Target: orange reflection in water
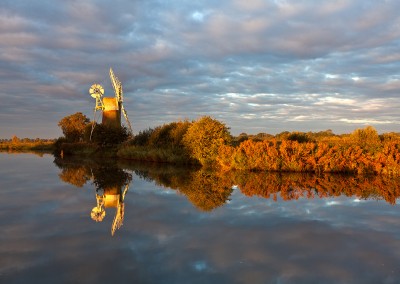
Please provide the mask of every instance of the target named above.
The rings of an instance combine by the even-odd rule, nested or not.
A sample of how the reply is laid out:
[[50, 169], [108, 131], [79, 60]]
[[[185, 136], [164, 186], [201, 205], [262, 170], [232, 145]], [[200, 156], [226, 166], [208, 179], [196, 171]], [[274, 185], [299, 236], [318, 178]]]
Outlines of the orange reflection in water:
[[81, 188], [90, 179], [96, 188], [96, 204], [91, 213], [93, 220], [102, 221], [107, 208], [116, 208], [116, 213], [112, 227], [112, 234], [122, 225], [124, 209], [124, 198], [132, 179], [132, 175], [126, 171], [132, 171], [142, 178], [153, 181], [160, 186], [173, 189], [186, 196], [195, 207], [203, 211], [210, 211], [225, 204], [229, 199], [236, 185], [245, 196], [255, 196], [277, 200], [279, 196], [283, 201], [296, 200], [300, 198], [323, 198], [343, 196], [354, 197], [360, 199], [375, 199], [384, 200], [391, 204], [396, 204], [396, 200], [400, 195], [400, 179], [386, 176], [360, 176], [329, 174], [319, 175], [299, 173], [287, 173], [236, 171], [225, 172], [213, 170], [181, 168], [163, 165], [126, 163], [122, 165], [98, 163], [93, 161], [85, 162], [74, 162], [58, 159], [54, 161], [62, 170], [59, 176], [64, 181]]
[[384, 200], [391, 204], [396, 204], [396, 200], [400, 195], [400, 179], [380, 176], [374, 176], [366, 177], [360, 176], [332, 175], [289, 174], [269, 173], [235, 172], [234, 177], [238, 186], [246, 196], [256, 196], [276, 199], [279, 194], [283, 200], [295, 200], [301, 198], [313, 198], [317, 197], [321, 198], [342, 196], [355, 197], [361, 199], [377, 199]]

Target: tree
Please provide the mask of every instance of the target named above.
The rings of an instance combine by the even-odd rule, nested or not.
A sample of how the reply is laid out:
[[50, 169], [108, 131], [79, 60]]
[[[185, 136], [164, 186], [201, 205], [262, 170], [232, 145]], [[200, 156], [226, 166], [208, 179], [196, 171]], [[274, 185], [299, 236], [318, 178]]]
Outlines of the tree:
[[[125, 141], [129, 138], [129, 134], [128, 129], [124, 126], [120, 127], [116, 127], [102, 124], [96, 124], [93, 130], [92, 137], [91, 141], [101, 146], [114, 146], [120, 144]], [[89, 142], [90, 134], [92, 126], [87, 126], [85, 133], [85, 140]]]
[[13, 144], [19, 144], [21, 142], [19, 138], [15, 135], [14, 135], [11, 140]]
[[220, 146], [228, 144], [231, 140], [231, 136], [229, 132], [227, 127], [222, 123], [208, 116], [204, 116], [197, 121], [192, 123], [189, 127], [187, 131], [182, 140], [183, 144], [187, 149], [193, 158], [197, 159], [202, 165], [210, 165], [214, 163], [217, 156]]
[[294, 131], [296, 132], [291, 132], [287, 137], [286, 139], [292, 141], [296, 141], [300, 143], [303, 143], [310, 142], [312, 139], [311, 140], [308, 134], [302, 132], [298, 132]]
[[90, 123], [90, 119], [88, 118], [80, 112], [65, 117], [59, 121], [58, 125], [61, 129], [65, 137], [68, 142], [77, 142], [82, 141], [84, 135], [85, 129], [86, 126]]
[[149, 140], [149, 146], [156, 147], [162, 147], [167, 148], [165, 147], [176, 148], [182, 148], [182, 140], [189, 127], [191, 123], [185, 120], [185, 121], [174, 122], [157, 127], [153, 131]]
[[356, 129], [350, 136], [351, 140], [363, 149], [372, 150], [376, 149], [380, 144], [380, 139], [378, 133], [375, 128], [371, 126], [367, 126], [366, 128], [362, 129]]
[[132, 145], [139, 146], [148, 146], [150, 139], [155, 130], [156, 129], [150, 128], [141, 131], [136, 135], [134, 137], [132, 141]]

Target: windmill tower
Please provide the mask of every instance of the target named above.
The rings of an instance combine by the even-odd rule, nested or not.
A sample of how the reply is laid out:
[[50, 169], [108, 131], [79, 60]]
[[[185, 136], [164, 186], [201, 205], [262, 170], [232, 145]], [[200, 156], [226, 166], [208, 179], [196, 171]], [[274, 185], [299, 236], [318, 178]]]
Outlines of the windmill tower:
[[121, 111], [123, 114], [125, 119], [128, 126], [129, 135], [133, 135], [132, 127], [130, 122], [126, 111], [123, 105], [123, 95], [122, 84], [119, 80], [114, 74], [112, 68], [110, 68], [110, 77], [113, 87], [115, 95], [114, 97], [103, 97], [104, 93], [104, 89], [101, 85], [97, 84], [93, 84], [89, 90], [91, 96], [96, 99], [94, 111], [94, 119], [91, 132], [90, 139], [92, 135], [97, 119], [96, 116], [97, 112], [102, 112], [102, 124], [112, 127], [119, 128], [121, 127]]

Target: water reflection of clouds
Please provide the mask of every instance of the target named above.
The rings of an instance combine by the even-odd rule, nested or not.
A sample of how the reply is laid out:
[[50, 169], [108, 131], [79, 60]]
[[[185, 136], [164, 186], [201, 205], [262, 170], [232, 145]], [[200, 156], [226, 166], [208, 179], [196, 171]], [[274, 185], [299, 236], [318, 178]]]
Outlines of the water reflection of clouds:
[[[302, 198], [288, 201], [244, 196], [240, 190], [234, 190], [230, 196], [231, 202], [210, 212], [199, 212], [181, 193], [160, 187], [134, 176], [133, 185], [125, 199], [125, 219], [123, 228], [112, 239], [109, 233], [109, 224], [96, 224], [90, 219], [89, 212], [93, 204], [94, 189], [89, 184], [80, 189], [60, 182], [57, 176], [44, 174], [48, 169], [44, 164], [37, 174], [45, 180], [46, 184], [34, 183], [31, 188], [28, 182], [23, 183], [13, 196], [0, 192], [3, 201], [0, 216], [2, 230], [0, 252], [0, 280], [23, 283], [39, 278], [44, 283], [50, 283], [56, 279], [61, 283], [75, 282], [96, 283], [112, 282], [117, 283], [311, 283], [395, 283], [400, 277], [400, 223], [398, 205], [392, 206], [383, 201], [365, 200], [354, 202], [354, 198], [343, 197], [306, 199]], [[13, 179], [18, 181], [22, 178], [13, 175]]]
[[200, 261], [197, 261], [193, 263], [193, 267], [196, 271], [200, 272], [204, 271], [208, 269], [208, 265], [207, 265], [206, 261], [198, 260]]
[[[233, 192], [231, 203], [209, 214], [193, 223], [194, 211], [190, 208], [183, 210], [185, 214], [178, 219], [166, 216], [163, 224], [167, 223], [181, 233], [170, 239], [168, 246], [160, 248], [165, 251], [156, 258], [161, 263], [169, 261], [167, 268], [178, 273], [171, 279], [167, 271], [157, 273], [168, 274], [167, 279], [177, 282], [190, 281], [190, 272], [184, 272], [182, 267], [189, 267], [200, 273], [210, 281], [217, 279], [223, 283], [250, 281], [254, 283], [263, 283], [267, 279], [273, 281], [284, 281], [288, 283], [303, 283], [327, 281], [335, 278], [338, 282], [363, 283], [382, 280], [379, 275], [387, 275], [387, 280], [390, 284], [400, 272], [395, 264], [400, 255], [392, 248], [399, 248], [398, 240], [378, 231], [370, 233], [370, 228], [362, 224], [363, 219], [371, 216], [364, 216], [352, 207], [339, 217], [340, 220], [354, 215], [354, 221], [342, 228], [338, 228], [334, 225], [338, 222], [331, 211], [328, 215], [320, 214], [324, 208], [343, 210], [345, 202], [341, 200], [337, 206], [326, 206], [326, 200], [321, 200], [311, 211], [319, 215], [319, 220], [314, 220], [298, 213], [301, 207], [305, 204], [304, 200], [291, 201], [299, 206], [290, 206], [283, 211], [279, 208], [289, 204], [285, 202], [268, 202], [260, 198], [241, 199], [240, 192]], [[376, 267], [369, 264], [369, 257], [381, 259], [386, 266]], [[145, 226], [153, 228], [149, 236], [150, 240], [154, 231], [163, 230], [163, 226], [152, 223]], [[251, 218], [242, 212], [248, 212], [251, 207], [252, 202], [256, 213]], [[372, 272], [364, 273], [366, 264]], [[310, 274], [310, 267], [315, 271]], [[361, 225], [353, 226], [361, 221]], [[148, 262], [155, 262], [154, 258]], [[364, 254], [364, 248], [368, 248]]]
[[[283, 201], [278, 198], [278, 202], [268, 199], [255, 197], [249, 198], [244, 196], [238, 191], [234, 191], [232, 195], [232, 204], [224, 205], [229, 211], [228, 215], [232, 217], [230, 222], [237, 223], [244, 218], [241, 216], [251, 215], [252, 220], [247, 221], [250, 222], [270, 217], [273, 219], [280, 219], [284, 218], [299, 221], [318, 221], [323, 222], [332, 226], [346, 227], [348, 226], [362, 229], [367, 227], [372, 229], [381, 230], [378, 228], [383, 228], [388, 229], [388, 227], [395, 226], [393, 230], [398, 230], [400, 227], [400, 219], [397, 214], [393, 216], [388, 215], [397, 205], [387, 205], [385, 201], [352, 199], [353, 198], [343, 197], [308, 199], [305, 198], [291, 201]], [[248, 222], [243, 220], [242, 222]]]
[[[201, 230], [189, 226], [185, 234], [167, 247], [162, 247], [163, 253], [154, 258], [149, 254], [141, 254], [148, 258], [147, 262], [161, 264], [165, 263], [170, 272], [175, 271], [174, 277], [166, 271], [167, 277], [172, 277], [171, 281], [179, 282], [190, 281], [191, 273], [184, 270], [188, 265], [212, 279], [220, 274], [228, 277], [223, 283], [231, 283], [237, 281], [250, 281], [254, 283], [261, 283], [268, 279], [272, 281], [280, 279], [295, 283], [303, 279], [319, 282], [333, 278], [341, 282], [349, 282], [361, 283], [372, 278], [362, 277], [363, 263], [366, 259], [360, 258], [359, 248], [363, 247], [363, 242], [373, 248], [374, 238], [367, 240], [363, 234], [356, 231], [350, 231], [344, 234], [336, 231], [321, 223], [309, 223], [297, 225], [290, 223], [285, 225], [273, 226], [266, 230], [263, 225], [248, 225], [244, 228], [231, 226], [225, 226], [217, 222], [209, 225], [208, 231], [200, 234]], [[380, 256], [379, 250], [369, 254]], [[312, 266], [316, 271], [310, 275], [309, 271]], [[329, 242], [328, 247], [323, 241]], [[213, 270], [215, 275], [210, 274]]]

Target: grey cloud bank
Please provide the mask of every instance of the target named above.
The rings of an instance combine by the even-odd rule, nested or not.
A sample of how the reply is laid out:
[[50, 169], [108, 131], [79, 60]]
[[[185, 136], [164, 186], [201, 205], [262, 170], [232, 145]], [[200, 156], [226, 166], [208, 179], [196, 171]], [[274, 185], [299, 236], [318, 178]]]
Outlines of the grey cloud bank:
[[181, 119], [195, 119], [203, 115], [210, 115], [224, 122], [234, 134], [266, 132], [274, 134], [284, 131], [317, 131], [331, 129], [336, 133], [350, 132], [366, 125], [373, 125], [379, 132], [398, 131], [399, 126], [400, 52], [400, 1], [339, 0], [335, 1], [263, 1], [259, 0], [237, 1], [129, 1], [41, 1], [5, 0], [0, 5], [0, 138], [9, 138], [14, 134], [20, 137], [57, 137], [62, 135], [56, 123], [63, 117], [79, 111], [92, 118], [94, 102], [87, 92], [91, 84], [100, 83], [106, 88], [106, 95], [113, 95], [107, 71], [111, 66], [123, 84], [125, 96], [125, 106], [133, 124], [134, 132]]

